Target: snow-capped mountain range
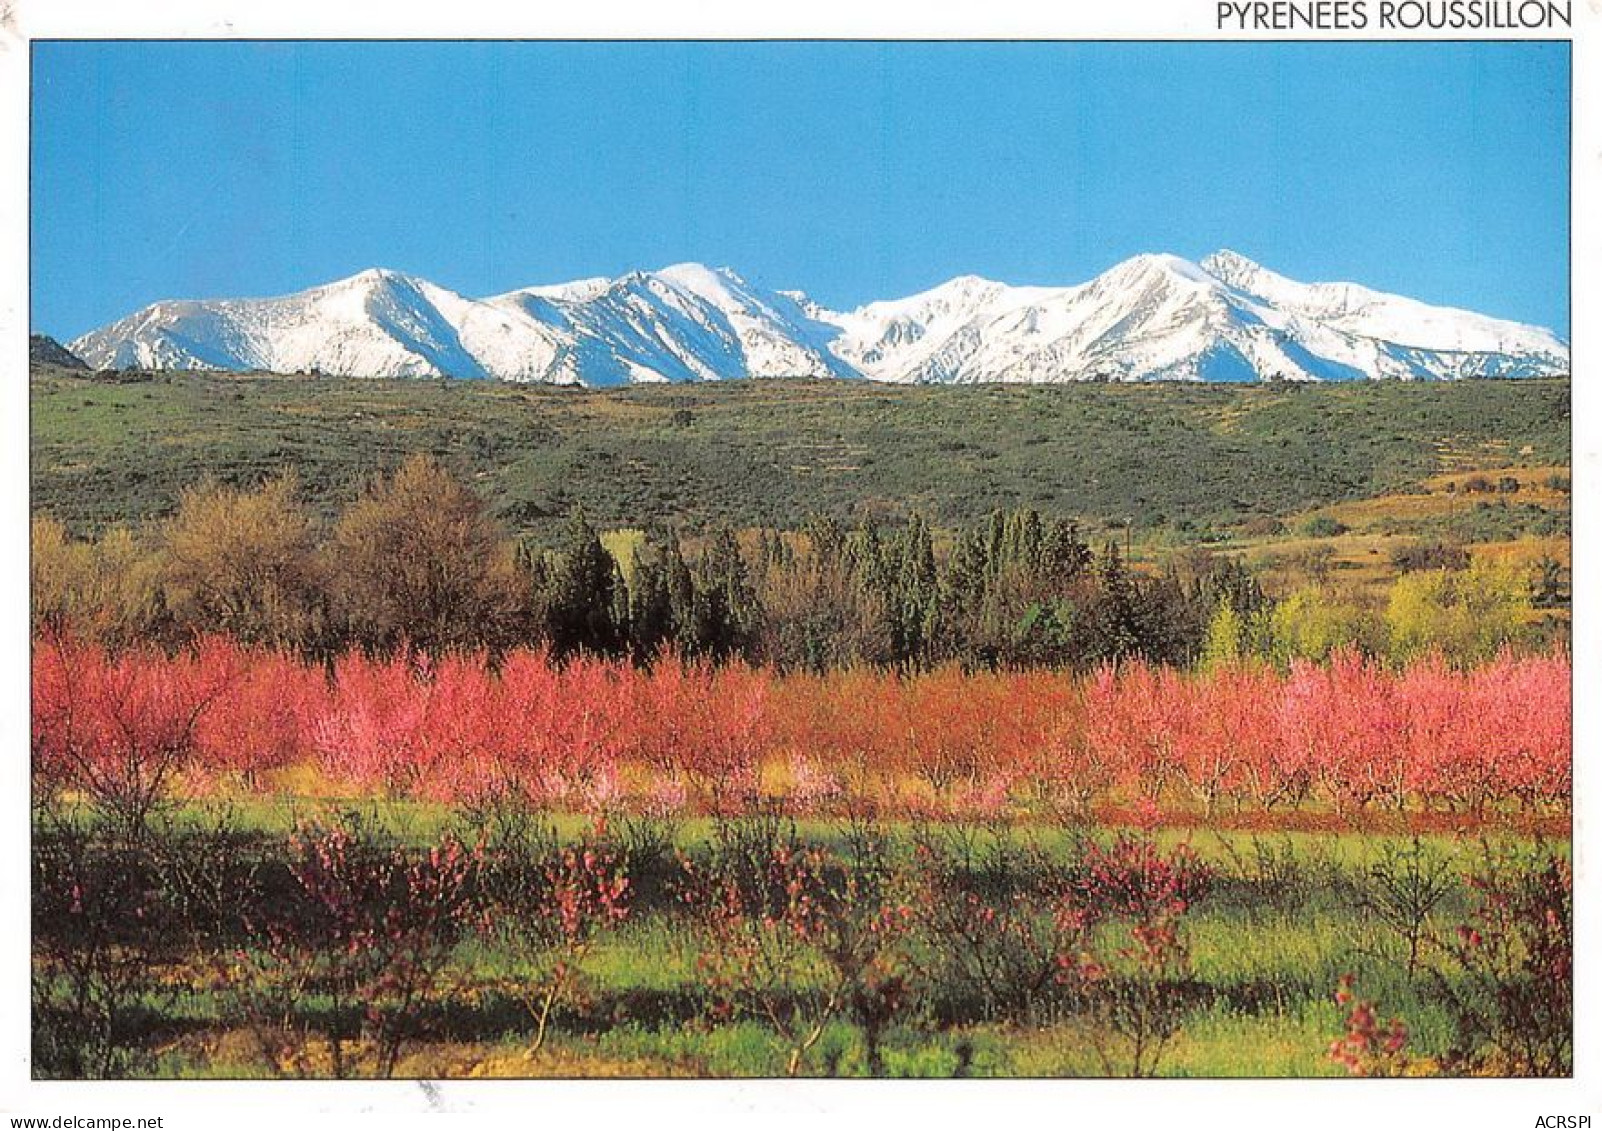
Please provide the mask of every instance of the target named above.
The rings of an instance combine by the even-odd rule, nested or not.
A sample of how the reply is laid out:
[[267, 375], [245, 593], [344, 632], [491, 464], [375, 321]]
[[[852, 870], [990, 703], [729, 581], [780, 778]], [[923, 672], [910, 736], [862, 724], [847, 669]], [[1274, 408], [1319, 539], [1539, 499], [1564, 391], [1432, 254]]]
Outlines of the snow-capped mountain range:
[[1019, 287], [965, 275], [919, 294], [837, 313], [798, 292], [763, 290], [728, 269], [695, 264], [523, 289], [482, 299], [469, 298], [420, 278], [380, 268], [279, 298], [160, 302], [71, 342], [71, 351], [95, 367], [317, 372], [346, 376], [496, 378], [511, 381], [608, 386], [630, 383], [790, 376], [862, 378], [895, 383], [1060, 382], [1083, 380], [1316, 380], [1358, 378], [1440, 379], [1568, 374], [1569, 346], [1549, 330], [1385, 294], [1350, 283], [1300, 283], [1222, 250], [1195, 263], [1166, 254], [1137, 255], [1077, 287]]

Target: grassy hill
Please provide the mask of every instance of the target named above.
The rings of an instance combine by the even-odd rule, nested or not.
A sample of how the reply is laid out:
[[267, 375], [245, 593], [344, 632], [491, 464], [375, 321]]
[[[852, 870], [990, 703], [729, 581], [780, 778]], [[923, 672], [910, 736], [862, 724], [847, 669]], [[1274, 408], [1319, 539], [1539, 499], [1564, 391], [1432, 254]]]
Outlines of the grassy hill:
[[366, 478], [415, 451], [433, 452], [471, 478], [511, 530], [547, 538], [577, 503], [601, 526], [796, 524], [809, 512], [891, 519], [919, 509], [941, 527], [967, 523], [998, 506], [1030, 505], [1106, 528], [1132, 520], [1139, 534], [1182, 541], [1356, 500], [1427, 490], [1431, 477], [1473, 470], [1565, 467], [1570, 455], [1570, 390], [1568, 381], [1478, 381], [1449, 384], [1357, 383], [1314, 387], [1155, 385], [905, 387], [817, 381], [760, 381], [595, 391], [478, 383], [187, 374], [89, 375], [42, 365], [31, 378], [33, 504], [83, 533], [170, 513], [182, 488], [206, 474], [243, 485], [287, 464], [299, 468], [308, 497], [329, 512], [354, 496]]

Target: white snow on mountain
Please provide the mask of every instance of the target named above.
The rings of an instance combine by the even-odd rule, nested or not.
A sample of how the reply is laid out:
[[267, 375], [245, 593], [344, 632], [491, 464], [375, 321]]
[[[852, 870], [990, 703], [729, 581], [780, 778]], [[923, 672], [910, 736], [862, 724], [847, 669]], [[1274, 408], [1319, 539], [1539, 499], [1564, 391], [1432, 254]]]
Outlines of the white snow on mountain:
[[1484, 375], [1522, 376], [1568, 372], [1568, 349], [1550, 332], [1338, 284], [1298, 285], [1231, 253], [1219, 253], [1198, 265], [1172, 255], [1138, 255], [1084, 284], [1065, 288], [1014, 287], [967, 276], [906, 299], [876, 303], [831, 318], [843, 331], [834, 348], [868, 377], [888, 381], [956, 382], [1185, 379], [1206, 381], [1336, 379], [1358, 377], [1445, 378]]
[[462, 339], [494, 333], [478, 316], [480, 305], [428, 282], [388, 270], [376, 269], [293, 295], [273, 299], [161, 302], [79, 339], [100, 367], [300, 371], [381, 376], [485, 376], [487, 372]]
[[1548, 330], [1496, 319], [1453, 308], [1431, 306], [1409, 298], [1377, 292], [1353, 283], [1300, 283], [1270, 271], [1233, 251], [1223, 250], [1206, 257], [1199, 266], [1220, 281], [1281, 310], [1314, 320], [1332, 329], [1400, 346], [1447, 352], [1518, 354], [1522, 353], [1566, 355], [1567, 347]]
[[1172, 255], [1140, 254], [1075, 287], [1018, 287], [967, 275], [921, 293], [840, 313], [823, 308], [798, 291], [765, 291], [727, 269], [684, 263], [656, 271], [531, 287], [479, 300], [391, 270], [369, 270], [347, 279], [280, 298], [158, 303], [70, 343], [73, 352], [101, 368], [255, 369], [360, 376], [450, 376], [598, 386], [645, 382], [796, 376], [944, 383], [1169, 380], [1224, 381], [1551, 375], [1569, 372], [1568, 346], [1549, 331], [1373, 291], [1351, 283], [1300, 284], [1230, 251], [1220, 251], [1196, 264]]

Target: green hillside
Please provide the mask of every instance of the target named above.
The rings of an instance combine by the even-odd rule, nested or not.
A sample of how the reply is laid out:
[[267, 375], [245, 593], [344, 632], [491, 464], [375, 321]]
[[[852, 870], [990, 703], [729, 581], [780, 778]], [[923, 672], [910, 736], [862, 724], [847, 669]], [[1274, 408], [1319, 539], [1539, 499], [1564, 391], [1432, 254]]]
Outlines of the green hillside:
[[93, 376], [43, 366], [32, 373], [32, 504], [85, 533], [168, 513], [182, 488], [206, 474], [243, 485], [285, 465], [296, 466], [312, 502], [328, 512], [352, 498], [366, 478], [416, 451], [432, 452], [472, 479], [511, 529], [544, 538], [579, 503], [600, 526], [796, 524], [809, 512], [894, 518], [917, 509], [945, 528], [968, 523], [996, 507], [1026, 505], [1108, 527], [1132, 520], [1140, 532], [1192, 537], [1217, 527], [1410, 488], [1434, 473], [1472, 468], [1559, 465], [1569, 462], [1570, 389], [1568, 381], [1480, 381], [1451, 384], [1358, 383], [1315, 387], [1154, 385], [903, 387], [838, 382], [766, 381], [594, 391], [482, 383], [174, 374]]

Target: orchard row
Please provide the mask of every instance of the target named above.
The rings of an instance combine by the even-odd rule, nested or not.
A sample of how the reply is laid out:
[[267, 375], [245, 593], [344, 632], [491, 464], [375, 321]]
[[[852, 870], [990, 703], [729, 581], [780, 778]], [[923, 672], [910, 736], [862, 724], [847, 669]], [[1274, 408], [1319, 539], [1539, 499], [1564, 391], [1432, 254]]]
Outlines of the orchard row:
[[875, 669], [784, 675], [735, 663], [716, 667], [665, 658], [650, 667], [578, 657], [557, 665], [545, 653], [516, 650], [492, 664], [479, 655], [370, 657], [353, 651], [326, 666], [212, 637], [176, 654], [138, 648], [116, 651], [49, 632], [36, 639], [32, 669], [35, 790], [76, 792], [136, 823], [172, 793], [284, 789], [289, 774], [307, 772], [327, 791], [473, 804], [511, 798], [539, 807], [588, 811], [739, 812], [778, 803], [795, 813], [1079, 818], [1111, 803], [1194, 809], [1442, 809], [1473, 814], [1566, 807], [1571, 787], [1571, 663], [1566, 655], [1503, 657], [1466, 672], [1428, 657], [1399, 671], [1344, 653], [1325, 665], [1224, 666], [1202, 674], [1132, 662], [1079, 676], [1041, 671], [970, 673], [950, 666], [907, 678]]

